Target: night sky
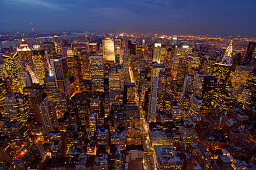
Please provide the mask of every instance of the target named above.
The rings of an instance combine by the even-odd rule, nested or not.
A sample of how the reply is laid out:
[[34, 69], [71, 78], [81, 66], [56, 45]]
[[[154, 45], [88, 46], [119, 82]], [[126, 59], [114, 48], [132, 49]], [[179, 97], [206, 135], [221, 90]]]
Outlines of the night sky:
[[106, 32], [151, 32], [177, 34], [210, 34], [233, 35], [241, 35], [256, 36], [256, 0], [0, 0], [0, 32], [31, 32], [31, 27], [30, 23], [32, 22], [35, 28], [36, 32], [45, 31], [73, 31]]

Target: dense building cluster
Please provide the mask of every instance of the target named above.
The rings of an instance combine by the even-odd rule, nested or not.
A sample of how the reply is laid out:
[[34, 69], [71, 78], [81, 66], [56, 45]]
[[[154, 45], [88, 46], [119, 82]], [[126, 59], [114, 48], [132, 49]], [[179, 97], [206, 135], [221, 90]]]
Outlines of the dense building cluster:
[[[256, 169], [256, 43], [245, 38], [222, 38], [214, 36], [172, 36], [153, 34], [108, 34], [94, 33], [72, 34], [60, 33], [55, 36], [51, 34], [41, 33], [45, 37], [12, 34], [3, 36], [0, 51], [0, 169], [16, 169], [20, 170], [33, 169], [75, 169], [79, 170], [92, 169], [133, 169], [198, 169]], [[6, 46], [7, 41], [17, 43], [12, 46]]]

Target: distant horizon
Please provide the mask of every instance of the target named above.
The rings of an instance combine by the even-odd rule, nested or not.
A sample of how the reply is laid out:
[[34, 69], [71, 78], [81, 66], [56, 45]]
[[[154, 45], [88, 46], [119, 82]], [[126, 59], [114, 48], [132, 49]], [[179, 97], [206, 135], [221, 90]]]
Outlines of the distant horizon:
[[[37, 31], [36, 30], [35, 34], [40, 34], [44, 33], [48, 34], [55, 33], [79, 33], [83, 34], [88, 33], [88, 34], [95, 33], [104, 34], [102, 33], [109, 34], [120, 34], [124, 33], [129, 34], [155, 34], [172, 36], [176, 35], [177, 36], [190, 36], [188, 35], [197, 36], [212, 36], [229, 37], [233, 37], [250, 38], [256, 38], [256, 34], [255, 36], [245, 35], [241, 35], [237, 34], [233, 35], [222, 34], [218, 33], [214, 34], [208, 33], [181, 33], [163, 32], [134, 32], [136, 31], [130, 32], [115, 32], [97, 31], [99, 32], [93, 31], [39, 31], [41, 32]], [[31, 31], [5, 31], [7, 32], [0, 31], [0, 34], [16, 34], [14, 33], [23, 34], [33, 34], [33, 32]]]

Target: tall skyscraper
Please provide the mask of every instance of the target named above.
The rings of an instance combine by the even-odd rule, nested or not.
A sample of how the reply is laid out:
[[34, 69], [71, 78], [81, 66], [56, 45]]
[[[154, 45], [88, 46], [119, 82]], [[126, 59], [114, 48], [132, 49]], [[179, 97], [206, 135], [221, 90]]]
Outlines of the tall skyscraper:
[[189, 72], [189, 68], [190, 62], [191, 59], [188, 57], [181, 57], [180, 59], [179, 57], [179, 62], [177, 74], [177, 81], [181, 88], [180, 89], [181, 91], [182, 87], [182, 86], [184, 82], [185, 78]]
[[156, 63], [160, 64], [161, 52], [161, 43], [155, 43], [154, 45], [153, 58], [153, 62], [158, 62]]
[[23, 91], [22, 86], [22, 80], [21, 82], [22, 76], [22, 72], [21, 61], [19, 56], [18, 53], [14, 53], [16, 54], [11, 54], [11, 56], [8, 56], [4, 55], [4, 59], [6, 71], [8, 76], [10, 79], [10, 89], [12, 93], [18, 93]]
[[158, 100], [157, 109], [163, 109], [164, 107], [164, 105], [165, 101], [164, 101], [166, 89], [166, 72], [164, 68], [163, 67], [160, 71], [159, 76], [158, 90], [158, 94], [157, 96]]
[[114, 47], [114, 43], [113, 39], [109, 38], [105, 38], [107, 39], [102, 40], [103, 44], [103, 53], [104, 61], [115, 61], [115, 56]]
[[148, 113], [148, 119], [151, 123], [152, 120], [152, 122], [156, 121], [157, 111], [157, 96], [158, 86], [159, 78], [157, 77], [152, 77], [152, 83], [151, 88], [150, 101]]
[[104, 63], [103, 56], [90, 56], [90, 75], [92, 82], [92, 89], [93, 91], [104, 92]]
[[229, 45], [226, 50], [221, 62], [222, 64], [226, 64], [231, 65], [232, 63], [232, 58], [233, 48], [232, 39]]
[[124, 82], [131, 82], [130, 78], [129, 69], [129, 54], [128, 53], [124, 53], [123, 60], [123, 74]]
[[211, 74], [217, 78], [217, 89], [215, 89], [219, 92], [220, 92], [224, 91], [226, 86], [230, 79], [231, 68], [231, 64], [228, 64], [216, 63], [213, 68], [212, 72], [213, 73]]
[[61, 58], [57, 59], [51, 59], [51, 63], [53, 68], [53, 70], [55, 81], [57, 87], [61, 93], [67, 93], [65, 94], [70, 95], [68, 78], [67, 75], [67, 69], [66, 62]]

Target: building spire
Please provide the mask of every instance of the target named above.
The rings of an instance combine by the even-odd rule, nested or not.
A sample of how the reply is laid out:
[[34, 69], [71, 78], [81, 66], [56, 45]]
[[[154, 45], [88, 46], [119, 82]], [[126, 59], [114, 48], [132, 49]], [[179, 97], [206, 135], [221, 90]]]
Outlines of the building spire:
[[232, 39], [231, 41], [225, 52], [224, 57], [223, 55], [222, 62], [220, 63], [227, 64], [232, 64], [232, 60], [233, 46]]

